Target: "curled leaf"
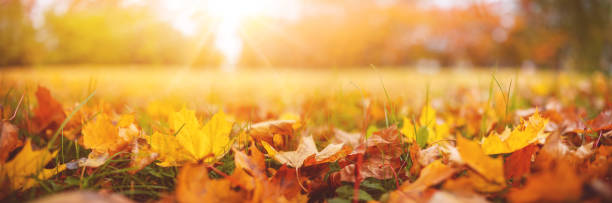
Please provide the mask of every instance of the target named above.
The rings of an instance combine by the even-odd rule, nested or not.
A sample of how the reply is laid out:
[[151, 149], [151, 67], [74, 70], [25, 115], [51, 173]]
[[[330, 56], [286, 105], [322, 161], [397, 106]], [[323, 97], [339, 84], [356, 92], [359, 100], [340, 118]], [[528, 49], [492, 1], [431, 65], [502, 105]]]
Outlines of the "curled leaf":
[[286, 164], [295, 168], [299, 168], [303, 165], [305, 160], [311, 156], [313, 156], [314, 161], [309, 161], [308, 164], [309, 165], [327, 162], [332, 162], [346, 155], [351, 151], [350, 148], [346, 148], [343, 144], [331, 144], [319, 152], [316, 147], [315, 143], [312, 136], [303, 136], [297, 150], [293, 151], [287, 151], [279, 152], [274, 149], [271, 145], [264, 141], [262, 141], [262, 144], [270, 156], [271, 156], [276, 160], [283, 164]]
[[0, 130], [0, 163], [4, 163], [9, 157], [9, 154], [14, 150], [21, 146], [23, 146], [23, 142], [18, 138], [18, 128], [10, 123], [2, 120], [2, 124]]

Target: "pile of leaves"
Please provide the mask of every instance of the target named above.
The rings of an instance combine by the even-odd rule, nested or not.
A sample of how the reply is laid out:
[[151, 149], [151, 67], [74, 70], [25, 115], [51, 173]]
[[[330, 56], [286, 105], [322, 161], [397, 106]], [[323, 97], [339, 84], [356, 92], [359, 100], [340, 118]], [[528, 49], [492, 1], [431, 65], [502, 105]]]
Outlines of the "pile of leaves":
[[[0, 197], [3, 201], [72, 202], [90, 201], [111, 202], [153, 201], [166, 202], [347, 202], [354, 201], [407, 202], [513, 202], [612, 201], [612, 162], [612, 109], [607, 88], [592, 88], [591, 98], [604, 98], [602, 110], [587, 114], [585, 107], [565, 106], [553, 97], [540, 101], [529, 101], [519, 109], [510, 91], [491, 94], [488, 102], [441, 103], [428, 97], [417, 112], [401, 113], [402, 104], [388, 97], [381, 102], [365, 96], [352, 105], [331, 103], [325, 98], [315, 98], [304, 103], [299, 112], [273, 112], [250, 117], [257, 107], [218, 108], [213, 111], [204, 111], [152, 102], [144, 107], [121, 111], [102, 100], [92, 102], [93, 93], [76, 105], [59, 103], [45, 87], [39, 86], [35, 92], [36, 105], [24, 105], [24, 96], [7, 97], [3, 106], [0, 142]], [[348, 117], [354, 122], [347, 124], [334, 120], [320, 121], [326, 111]], [[469, 100], [469, 93], [457, 92], [457, 100]], [[492, 100], [502, 101], [491, 105]]]

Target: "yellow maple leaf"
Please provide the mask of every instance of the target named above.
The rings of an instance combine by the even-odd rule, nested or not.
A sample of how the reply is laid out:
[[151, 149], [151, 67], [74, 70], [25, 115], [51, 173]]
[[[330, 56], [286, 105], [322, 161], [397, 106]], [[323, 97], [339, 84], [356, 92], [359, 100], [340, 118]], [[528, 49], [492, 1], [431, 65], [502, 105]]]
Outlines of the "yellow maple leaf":
[[548, 122], [548, 119], [542, 118], [536, 108], [536, 111], [527, 121], [521, 120], [521, 124], [513, 130], [511, 131], [507, 129], [500, 135], [494, 132], [487, 137], [483, 138], [482, 147], [486, 154], [495, 154], [510, 153], [523, 148], [530, 144], [535, 142], [539, 139], [545, 139], [549, 134], [543, 132], [545, 127]]
[[421, 113], [419, 120], [421, 126], [433, 126], [436, 122], [436, 112], [430, 104], [427, 104], [422, 108]]
[[174, 112], [169, 115], [169, 124], [172, 132], [176, 134], [176, 137], [171, 135], [164, 135], [156, 132], [149, 140], [152, 149], [160, 154], [159, 158], [162, 162], [158, 165], [165, 166], [179, 165], [185, 162], [196, 162], [203, 160], [208, 162], [213, 161], [222, 156], [227, 152], [233, 140], [229, 137], [233, 123], [227, 119], [226, 115], [221, 111], [217, 112], [203, 127], [197, 119], [194, 111], [183, 108], [180, 112]]
[[0, 177], [7, 178], [10, 184], [10, 189], [14, 191], [17, 190], [25, 190], [37, 184], [37, 180], [44, 180], [49, 178], [62, 171], [67, 167], [63, 164], [51, 169], [44, 169], [45, 165], [55, 157], [58, 151], [50, 152], [45, 149], [37, 150], [32, 150], [31, 140], [28, 139], [25, 145], [19, 153], [10, 161], [0, 166]]
[[434, 128], [435, 130], [436, 131], [430, 130], [430, 135], [428, 138], [428, 144], [432, 144], [444, 139], [450, 134], [450, 130], [449, 126], [445, 123], [440, 123], [442, 124], [435, 124]]
[[190, 160], [194, 160], [190, 153], [185, 150], [179, 143], [176, 138], [177, 137], [172, 136], [164, 135], [156, 131], [148, 140], [152, 150], [160, 155], [158, 158], [161, 162], [157, 164], [164, 167], [182, 165], [181, 164]]
[[86, 148], [91, 149], [95, 151], [102, 152], [115, 151], [123, 143], [118, 141], [123, 139], [119, 137], [118, 132], [118, 127], [113, 124], [111, 118], [105, 113], [101, 113], [103, 114], [98, 115], [93, 122], [89, 122], [85, 124], [82, 131], [83, 137], [83, 144]]
[[404, 117], [403, 120], [403, 125], [401, 130], [399, 131], [407, 138], [407, 142], [409, 143], [412, 143], [416, 141], [416, 133], [415, 135], [416, 128], [408, 118]]
[[212, 158], [218, 158], [223, 155], [228, 151], [231, 140], [229, 136], [231, 132], [233, 122], [228, 121], [226, 116], [223, 111], [219, 111], [203, 126], [202, 131], [203, 135], [204, 135], [202, 140], [199, 144], [200, 149], [199, 154], [192, 152], [196, 157], [200, 159], [205, 157], [212, 153], [215, 156]]
[[503, 167], [503, 161], [500, 157], [496, 158], [492, 158], [485, 154], [482, 148], [477, 142], [469, 140], [459, 135], [457, 137], [457, 149], [463, 161], [469, 166], [477, 172], [484, 176], [487, 180], [492, 181], [498, 184], [505, 184], [505, 181]]
[[140, 136], [140, 132], [134, 123], [134, 116], [129, 114], [121, 115], [115, 125], [113, 121], [107, 113], [101, 113], [94, 121], [88, 122], [85, 124], [82, 130], [83, 138], [83, 145], [85, 148], [92, 149], [92, 152], [88, 155], [88, 159], [80, 163], [80, 166], [97, 167], [105, 163], [107, 159], [115, 153], [125, 149], [128, 144], [132, 143], [134, 139]]
[[427, 144], [433, 144], [437, 142], [446, 138], [449, 134], [450, 129], [446, 123], [438, 124], [436, 121], [436, 111], [429, 105], [427, 105], [422, 108], [421, 113], [419, 120], [420, 125], [412, 123], [408, 118], [404, 117], [403, 120], [403, 126], [400, 131], [407, 139], [407, 143], [412, 143], [416, 141], [416, 136], [415, 131], [418, 132], [421, 127], [426, 126], [428, 135], [427, 140]]

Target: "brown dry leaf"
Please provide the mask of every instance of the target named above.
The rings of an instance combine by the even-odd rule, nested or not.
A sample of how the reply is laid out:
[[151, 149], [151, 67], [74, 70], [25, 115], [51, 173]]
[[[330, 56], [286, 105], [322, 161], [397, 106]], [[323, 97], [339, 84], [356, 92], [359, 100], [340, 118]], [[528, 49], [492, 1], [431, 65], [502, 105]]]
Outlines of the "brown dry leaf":
[[251, 151], [251, 156], [248, 156], [243, 152], [234, 149], [235, 155], [235, 160], [236, 168], [230, 178], [236, 181], [240, 187], [248, 192], [251, 199], [243, 198], [243, 201], [258, 202], [305, 202], [306, 198], [305, 196], [300, 194], [301, 188], [298, 181], [296, 169], [292, 169], [284, 165], [276, 171], [273, 177], [269, 178], [266, 176], [265, 169], [265, 159], [263, 154], [257, 150], [257, 148], [252, 145], [250, 149]]
[[211, 180], [208, 176], [208, 171], [206, 166], [202, 164], [197, 165], [193, 164], [185, 164], [182, 168], [177, 178], [176, 196], [178, 201], [184, 203], [216, 202], [244, 202], [248, 194], [243, 190], [234, 191], [231, 187], [231, 183], [227, 178]]
[[153, 151], [145, 138], [136, 138], [133, 142], [131, 148], [131, 153], [130, 168], [129, 173], [134, 174], [154, 161], [159, 155], [159, 154]]
[[316, 147], [315, 143], [312, 136], [303, 136], [301, 141], [296, 151], [290, 151], [278, 152], [268, 143], [262, 140], [262, 144], [270, 156], [282, 164], [286, 164], [295, 168], [299, 168], [303, 165], [305, 160], [311, 156], [313, 156], [314, 161], [309, 161], [308, 164], [315, 164], [327, 162], [332, 162], [347, 155], [348, 154], [344, 144], [330, 144], [319, 152]]
[[67, 192], [56, 194], [33, 201], [33, 203], [80, 203], [84, 202], [93, 203], [133, 203], [133, 201], [122, 195], [117, 193], [103, 192], [79, 191], [70, 191], [72, 192]]
[[[290, 202], [305, 202], [305, 196], [300, 194], [301, 188], [299, 184], [296, 171], [286, 166], [282, 166], [282, 167], [278, 169], [274, 176], [268, 181], [262, 195], [262, 202], [277, 202], [281, 201]], [[258, 202], [255, 198], [253, 202]]]
[[[38, 106], [33, 110], [34, 114], [34, 118], [32, 119], [34, 123], [34, 132], [37, 133], [43, 132], [43, 130], [49, 129], [53, 131], [59, 128], [62, 122], [65, 120], [66, 116], [65, 112], [63, 110], [62, 105], [51, 96], [50, 91], [46, 88], [39, 85], [35, 94], [38, 102]], [[53, 132], [47, 133], [46, 131], [44, 135], [47, 139], [51, 138]]]
[[532, 157], [538, 148], [535, 144], [532, 144], [520, 150], [514, 152], [509, 156], [505, 158], [504, 170], [505, 178], [510, 179], [514, 178], [514, 183], [516, 184], [520, 182], [515, 178], [519, 178], [528, 173], [529, 173], [531, 167]]
[[247, 156], [244, 152], [234, 149], [234, 160], [236, 168], [240, 168], [246, 170], [253, 176], [257, 178], [262, 179], [267, 178], [266, 173], [265, 157], [253, 144], [250, 147], [251, 156]]
[[269, 121], [257, 123], [250, 126], [248, 133], [254, 140], [259, 141], [264, 141], [268, 143], [273, 145], [276, 149], [284, 149], [287, 144], [283, 138], [284, 137], [289, 137], [293, 136], [294, 132], [295, 120], [275, 120], [273, 121]]
[[612, 167], [612, 146], [600, 146], [597, 150], [592, 162], [590, 162], [584, 170], [584, 174], [589, 178], [603, 178], [612, 176], [612, 170], [609, 169]]
[[[395, 171], [403, 164], [398, 157], [403, 153], [401, 138], [401, 135], [395, 126], [393, 126], [373, 133], [365, 142], [356, 148], [351, 156], [355, 156], [359, 154], [364, 154], [363, 161], [359, 170], [360, 177], [364, 179], [370, 177], [378, 179], [384, 179], [395, 178]], [[342, 168], [340, 172], [340, 181], [355, 182], [355, 169], [357, 165], [355, 163], [351, 163]]]
[[424, 201], [423, 197], [425, 190], [429, 187], [440, 183], [455, 174], [459, 169], [451, 167], [442, 163], [440, 160], [438, 160], [426, 166], [421, 172], [421, 174], [417, 180], [413, 183], [405, 182], [398, 190], [391, 192], [389, 202], [419, 201]]
[[[401, 166], [401, 162], [398, 160], [393, 160], [392, 161], [393, 157], [378, 152], [376, 153], [371, 153], [366, 156], [362, 162], [359, 175], [363, 179], [371, 177], [382, 180], [386, 179], [395, 178], [394, 174], [396, 169]], [[349, 164], [343, 168], [340, 172], [340, 180], [347, 182], [355, 182], [355, 170], [356, 164]]]
[[584, 161], [577, 156], [571, 151], [567, 145], [563, 143], [559, 132], [553, 132], [547, 140], [544, 146], [539, 150], [538, 154], [535, 159], [534, 168], [538, 170], [544, 170], [542, 171], [550, 170], [556, 166], [559, 162], [563, 162], [572, 166], [577, 166]]
[[410, 148], [410, 157], [412, 161], [413, 159], [412, 163], [413, 163], [409, 171], [411, 175], [419, 175], [420, 172], [423, 167], [420, 162], [413, 160], [419, 160], [420, 153], [420, 149], [418, 145], [417, 144], [413, 144]]
[[500, 157], [496, 158], [492, 158], [485, 154], [480, 145], [473, 141], [466, 139], [459, 135], [457, 138], [457, 148], [464, 162], [473, 169], [485, 177], [485, 178], [498, 184], [505, 184], [504, 174], [503, 161]]
[[343, 158], [350, 154], [353, 151], [351, 146], [345, 145], [341, 145], [337, 144], [333, 145], [331, 144], [323, 150], [316, 154], [312, 155], [308, 157], [304, 161], [304, 166], [310, 166], [323, 163], [334, 162]]
[[587, 121], [588, 129], [584, 131], [586, 132], [585, 133], [597, 132], [603, 130], [611, 130], [612, 128], [612, 109], [608, 109], [601, 112], [598, 116], [591, 120]]
[[573, 168], [568, 164], [563, 162], [559, 162], [556, 168], [551, 171], [543, 171], [528, 178], [526, 185], [522, 188], [515, 188], [511, 189], [508, 195], [509, 202], [536, 202], [540, 201], [551, 202], [558, 202], [578, 200], [582, 193], [582, 187], [583, 187], [581, 178], [577, 175]]
[[18, 137], [18, 128], [10, 123], [2, 120], [2, 124], [0, 130], [0, 163], [5, 163], [5, 162], [8, 158], [10, 153], [19, 147], [23, 146], [23, 141], [21, 141]]
[[360, 133], [350, 133], [343, 131], [339, 129], [334, 129], [334, 137], [333, 142], [336, 143], [344, 143], [348, 145], [353, 147], [357, 147], [362, 141], [362, 137]]
[[259, 202], [294, 202], [300, 200], [306, 200], [304, 196], [299, 195], [301, 188], [298, 182], [297, 173], [297, 169], [293, 169], [289, 168], [285, 165], [278, 169], [272, 178], [267, 177], [266, 173], [265, 156], [253, 145], [250, 146], [251, 155], [249, 156], [244, 152], [234, 149], [235, 155], [234, 159], [236, 166], [234, 172], [229, 178], [233, 179], [238, 184], [235, 186], [239, 186], [249, 194], [250, 199], [245, 197], [242, 201]]
[[567, 108], [561, 109], [557, 111], [550, 109], [543, 112], [543, 116], [550, 118], [551, 121], [559, 125], [559, 129], [563, 129], [562, 135], [563, 133], [570, 132], [583, 133], [586, 128], [586, 124], [583, 118], [586, 116], [586, 112], [582, 109], [578, 109], [574, 107]]

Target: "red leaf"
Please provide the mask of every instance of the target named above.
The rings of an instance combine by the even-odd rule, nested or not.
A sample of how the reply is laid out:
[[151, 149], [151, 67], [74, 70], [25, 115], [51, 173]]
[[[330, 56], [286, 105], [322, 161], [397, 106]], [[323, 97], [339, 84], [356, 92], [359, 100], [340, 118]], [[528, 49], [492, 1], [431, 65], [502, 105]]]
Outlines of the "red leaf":
[[513, 152], [510, 156], [506, 157], [506, 160], [504, 166], [504, 173], [506, 179], [515, 178], [514, 183], [517, 184], [520, 182], [515, 179], [521, 177], [529, 172], [531, 167], [531, 161], [532, 155], [536, 152], [538, 148], [534, 143], [517, 151]]
[[[33, 110], [35, 115], [33, 119], [34, 123], [34, 132], [37, 133], [43, 132], [44, 130], [49, 129], [53, 130], [57, 129], [66, 118], [65, 112], [63, 110], [62, 105], [53, 98], [47, 88], [39, 86], [36, 92], [36, 97], [38, 102], [38, 106]], [[53, 135], [47, 133], [45, 137], [49, 138]]]

